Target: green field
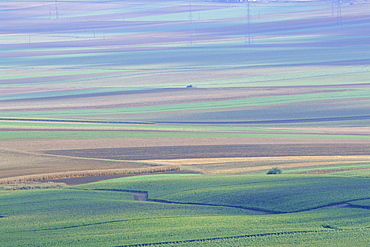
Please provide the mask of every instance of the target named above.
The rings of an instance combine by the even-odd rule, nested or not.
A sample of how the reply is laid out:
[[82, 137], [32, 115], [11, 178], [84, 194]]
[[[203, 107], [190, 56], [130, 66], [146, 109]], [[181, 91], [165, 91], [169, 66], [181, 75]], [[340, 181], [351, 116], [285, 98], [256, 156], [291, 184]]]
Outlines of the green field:
[[[367, 179], [357, 177], [305, 175], [270, 175], [256, 176], [250, 175], [218, 176], [156, 176], [152, 175], [119, 179], [57, 189], [46, 189], [22, 191], [0, 191], [0, 197], [2, 246], [116, 246], [137, 245], [151, 243], [169, 243], [162, 246], [193, 246], [199, 244], [208, 244], [205, 246], [245, 246], [249, 244], [256, 246], [319, 246], [323, 244], [330, 246], [344, 246], [351, 242], [364, 247], [369, 236], [369, 210], [364, 208], [335, 206], [346, 203], [356, 206], [368, 203]], [[149, 201], [134, 201], [132, 194], [118, 190], [149, 191]], [[270, 214], [252, 210], [253, 206], [257, 210], [275, 211]]]
[[[340, 1], [275, 1], [221, 2], [201, 0], [148, 0], [102, 1], [86, 0], [0, 1], [0, 245], [5, 247], [26, 246], [138, 246], [146, 244], [156, 246], [229, 246], [368, 247], [370, 236], [370, 195], [368, 191], [370, 172], [370, 33], [370, 4], [366, 0]], [[282, 169], [282, 175], [265, 175], [273, 166]], [[56, 183], [43, 183], [48, 179], [63, 180]]]
[[[164, 179], [160, 181], [147, 179], [133, 180], [123, 182], [102, 183], [83, 186], [81, 188], [134, 190], [143, 191], [148, 191], [150, 199], [180, 202], [185, 203], [185, 202], [205, 204], [234, 206], [267, 210], [277, 213], [284, 213], [298, 211], [303, 211], [328, 205], [335, 202], [358, 200], [364, 198], [368, 195], [369, 179], [354, 177], [321, 176], [316, 177], [311, 175], [258, 176], [246, 176], [224, 175], [222, 176], [209, 176], [181, 177]], [[319, 197], [316, 195], [318, 190], [322, 190]]]

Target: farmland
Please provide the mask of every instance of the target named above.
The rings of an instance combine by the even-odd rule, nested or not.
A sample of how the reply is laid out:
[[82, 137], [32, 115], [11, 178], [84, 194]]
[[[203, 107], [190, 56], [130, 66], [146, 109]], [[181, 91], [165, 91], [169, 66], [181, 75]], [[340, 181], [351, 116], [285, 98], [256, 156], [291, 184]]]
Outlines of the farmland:
[[[259, 208], [276, 213], [284, 213], [300, 211], [304, 211], [322, 206], [329, 205], [333, 202], [348, 201], [352, 201], [367, 199], [368, 191], [368, 179], [362, 179], [350, 177], [314, 177], [305, 175], [267, 176], [245, 176], [226, 175], [222, 176], [198, 176], [169, 178], [160, 182], [146, 179], [142, 180], [131, 180], [121, 184], [122, 188], [114, 183], [100, 183], [96, 185], [92, 185], [92, 188], [106, 190], [112, 189], [119, 190], [147, 191], [150, 197], [158, 200], [195, 203], [210, 205], [224, 205], [241, 207], [246, 208]], [[322, 190], [319, 198], [317, 195], [317, 190]], [[81, 188], [91, 188], [89, 184]]]
[[[370, 4], [366, 1], [264, 1], [233, 3], [194, 0], [80, 1], [59, 0], [31, 1], [0, 1], [0, 241], [2, 246], [121, 246], [147, 244], [158, 246], [367, 246], [369, 237], [370, 115]], [[134, 201], [134, 193], [144, 193], [149, 201]], [[284, 171], [281, 175], [265, 175], [274, 166]]]
[[204, 173], [225, 173], [264, 172], [274, 165], [279, 165], [292, 172], [301, 172], [324, 168], [328, 170], [368, 168], [369, 124], [369, 56], [368, 17], [369, 4], [359, 1], [337, 5], [327, 2], [300, 2], [282, 3], [254, 2], [249, 4], [223, 3], [196, 1], [49, 1], [35, 2], [2, 1], [0, 44], [1, 48], [0, 75], [0, 130], [1, 178], [46, 174], [103, 170], [148, 169], [154, 166], [173, 166]]
[[[19, 191], [0, 191], [2, 219], [1, 236], [3, 246], [121, 246], [163, 242], [163, 246], [189, 246], [206, 243], [226, 246], [245, 245], [255, 243], [259, 246], [278, 246], [282, 244], [301, 246], [308, 246], [303, 243], [318, 244], [326, 243], [330, 246], [344, 246], [353, 240], [359, 246], [365, 246], [369, 237], [369, 215], [368, 202], [369, 194], [367, 188], [368, 179], [355, 176], [301, 175], [281, 175], [277, 176], [259, 175], [231, 175], [227, 176], [211, 175], [148, 175], [116, 179], [58, 189], [23, 190]], [[149, 191], [149, 201], [134, 201], [130, 191], [144, 191]], [[343, 240], [343, 245], [339, 244], [338, 239]]]

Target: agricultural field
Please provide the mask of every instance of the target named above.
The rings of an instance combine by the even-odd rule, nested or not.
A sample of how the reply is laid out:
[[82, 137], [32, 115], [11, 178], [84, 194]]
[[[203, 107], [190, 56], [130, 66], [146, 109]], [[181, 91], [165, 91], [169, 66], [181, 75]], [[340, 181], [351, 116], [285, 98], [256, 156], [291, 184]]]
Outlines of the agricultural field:
[[223, 174], [253, 172], [264, 173], [273, 166], [280, 166], [287, 172], [339, 171], [343, 169], [369, 169], [370, 119], [369, 77], [370, 73], [369, 24], [368, 16], [370, 5], [363, 1], [342, 2], [338, 5], [328, 1], [227, 3], [198, 1], [67, 1], [0, 1], [0, 56], [0, 179], [35, 179], [90, 174], [123, 173], [137, 171], [182, 169], [188, 171]]
[[[152, 243], [156, 246], [366, 246], [369, 238], [369, 225], [370, 127], [370, 3], [366, 1], [258, 1], [237, 3], [193, 0], [158, 0], [90, 1], [50, 0], [36, 1], [0, 0], [0, 222], [0, 241], [2, 246], [132, 246]], [[276, 176], [264, 175], [273, 167], [281, 169], [284, 173]], [[148, 201], [138, 201], [133, 198], [143, 198]]]
[[[346, 246], [350, 243], [360, 246], [367, 246], [370, 235], [369, 226], [369, 205], [368, 178], [361, 177], [359, 172], [356, 176], [326, 175], [190, 175], [183, 174], [147, 175], [121, 178], [80, 185], [51, 189], [0, 191], [1, 226], [0, 231], [2, 246], [141, 246], [146, 243], [155, 246], [249, 246], [319, 246], [323, 244], [330, 246]], [[148, 199], [143, 201], [134, 200], [134, 194], [148, 192]]]

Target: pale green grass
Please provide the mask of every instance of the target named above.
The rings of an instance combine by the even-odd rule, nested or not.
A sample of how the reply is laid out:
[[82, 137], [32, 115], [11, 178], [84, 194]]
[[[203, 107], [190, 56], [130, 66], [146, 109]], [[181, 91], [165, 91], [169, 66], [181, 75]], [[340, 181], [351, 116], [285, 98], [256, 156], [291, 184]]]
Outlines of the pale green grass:
[[[304, 168], [288, 170], [284, 170], [284, 173], [295, 173], [300, 172], [315, 171], [337, 169], [344, 169], [361, 168], [365, 168], [370, 167], [370, 162], [369, 164], [365, 164], [361, 163], [362, 164], [356, 164], [354, 161], [354, 164], [348, 165], [349, 164], [337, 165], [333, 166], [329, 165], [324, 167], [318, 167]], [[343, 173], [339, 171], [340, 172], [329, 173], [332, 175], [337, 174], [342, 175], [344, 176], [347, 171], [343, 171]], [[353, 172], [353, 174], [357, 174], [359, 172]], [[358, 171], [361, 173], [363, 170]]]
[[111, 139], [134, 138], [145, 138], [149, 139], [158, 138], [277, 138], [300, 139], [302, 138], [307, 139], [334, 139], [338, 140], [342, 139], [346, 140], [355, 139], [364, 139], [362, 140], [370, 139], [370, 136], [354, 135], [339, 135], [317, 134], [263, 134], [265, 133], [257, 134], [231, 133], [213, 132], [183, 132], [165, 131], [161, 132], [141, 131], [67, 131], [36, 131], [0, 131], [0, 140], [58, 140], [97, 139]]

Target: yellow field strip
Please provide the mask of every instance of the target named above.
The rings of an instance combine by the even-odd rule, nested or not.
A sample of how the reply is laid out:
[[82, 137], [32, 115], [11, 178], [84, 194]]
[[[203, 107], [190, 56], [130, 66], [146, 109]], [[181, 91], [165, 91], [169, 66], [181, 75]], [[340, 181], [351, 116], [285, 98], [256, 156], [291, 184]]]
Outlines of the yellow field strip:
[[[370, 155], [360, 155], [358, 156], [296, 156], [274, 157], [247, 157], [225, 158], [210, 158], [194, 159], [160, 160], [146, 160], [149, 162], [165, 165], [179, 165], [195, 171], [211, 174], [230, 174], [262, 171], [277, 167], [284, 169], [290, 169], [308, 167], [316, 167], [332, 165], [343, 165], [347, 164], [349, 165], [354, 163], [359, 164], [370, 164]], [[207, 168], [206, 166], [202, 169], [201, 165], [207, 165], [208, 164], [221, 164], [217, 167]], [[234, 163], [245, 163], [245, 167], [234, 167]], [[280, 164], [276, 164], [273, 162], [279, 162]], [[283, 161], [286, 164], [281, 164]]]
[[130, 175], [147, 174], [161, 172], [176, 171], [180, 170], [180, 167], [174, 166], [160, 166], [156, 167], [150, 167], [131, 169], [110, 169], [78, 171], [64, 172], [52, 173], [38, 174], [12, 177], [0, 179], [0, 184], [14, 183], [19, 182], [26, 182], [35, 181], [52, 180], [70, 178], [90, 176], [111, 175]]
[[268, 157], [242, 157], [220, 158], [205, 158], [183, 159], [176, 159], [154, 160], [142, 160], [142, 162], [154, 163], [161, 164], [166, 164], [187, 165], [203, 164], [222, 163], [247, 162], [270, 161], [286, 161], [290, 162], [295, 161], [318, 161], [322, 160], [333, 161], [363, 161], [370, 162], [370, 155], [349, 155], [345, 156], [290, 156]]
[[[208, 173], [217, 174], [226, 174], [252, 172], [267, 170], [268, 170], [274, 167], [274, 165], [267, 165], [263, 166], [256, 166], [240, 168], [224, 169], [215, 170]], [[278, 167], [285, 169], [297, 168], [310, 167], [315, 167], [328, 165], [343, 164], [350, 164], [354, 162], [343, 162], [337, 161], [339, 162], [322, 162], [302, 163], [296, 163], [285, 165], [281, 165]], [[369, 161], [356, 161], [356, 163], [362, 163], [367, 164], [365, 163], [370, 163]]]

